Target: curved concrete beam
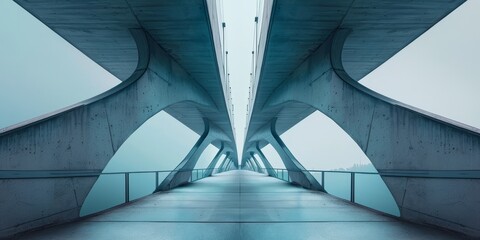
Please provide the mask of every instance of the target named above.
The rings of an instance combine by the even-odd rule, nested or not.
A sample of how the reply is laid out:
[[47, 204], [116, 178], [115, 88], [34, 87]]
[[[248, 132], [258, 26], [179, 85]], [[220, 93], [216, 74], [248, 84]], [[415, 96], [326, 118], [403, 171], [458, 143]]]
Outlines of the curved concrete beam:
[[[188, 102], [198, 106], [214, 108], [215, 105], [208, 93], [149, 36], [141, 29], [131, 30], [137, 45], [139, 58], [137, 68], [129, 78], [110, 90], [90, 99], [50, 114], [0, 130], [0, 170], [18, 170], [33, 171], [67, 171], [100, 173], [115, 153], [130, 135], [152, 116], [175, 103]], [[45, 225], [70, 221], [78, 217], [82, 205], [97, 177], [75, 177], [40, 179], [18, 179], [0, 180], [0, 210], [2, 217], [0, 223], [0, 236], [8, 236], [12, 234]]]
[[[289, 79], [283, 82], [270, 97], [265, 105], [265, 110], [285, 105], [293, 101], [307, 104], [319, 110], [338, 124], [360, 147], [380, 173], [399, 173], [396, 177], [382, 176], [401, 211], [401, 217], [416, 222], [432, 224], [480, 237], [480, 207], [480, 178], [466, 178], [457, 173], [461, 170], [480, 170], [480, 130], [422, 110], [412, 107], [376, 93], [353, 80], [343, 68], [341, 56], [344, 42], [351, 30], [340, 29], [336, 32], [295, 70]], [[456, 179], [445, 179], [434, 174], [439, 171], [450, 174], [457, 175]]]

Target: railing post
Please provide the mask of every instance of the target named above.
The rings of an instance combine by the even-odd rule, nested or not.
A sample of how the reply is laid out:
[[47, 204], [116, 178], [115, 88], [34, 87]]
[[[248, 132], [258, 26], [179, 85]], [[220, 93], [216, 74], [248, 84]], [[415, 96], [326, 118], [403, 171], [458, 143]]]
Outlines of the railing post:
[[157, 170], [155, 173], [155, 180], [156, 178], [155, 183], [155, 189], [158, 187], [159, 183], [159, 173]]
[[321, 179], [321, 183], [324, 189], [325, 189], [325, 171], [321, 171], [322, 175]]
[[125, 173], [125, 203], [128, 203], [129, 201], [129, 173]]
[[350, 200], [351, 202], [355, 202], [355, 173], [353, 172], [351, 172], [351, 193]]

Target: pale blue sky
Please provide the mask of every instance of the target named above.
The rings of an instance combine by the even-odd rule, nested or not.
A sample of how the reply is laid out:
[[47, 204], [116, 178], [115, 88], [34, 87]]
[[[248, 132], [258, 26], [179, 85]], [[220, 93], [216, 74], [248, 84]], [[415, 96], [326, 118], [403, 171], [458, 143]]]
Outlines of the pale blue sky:
[[[2, 0], [0, 4], [0, 128], [61, 108], [101, 93], [119, 82], [116, 78], [90, 60], [24, 10], [9, 0]], [[474, 27], [479, 20], [480, 1], [470, 0], [409, 46], [365, 78], [361, 82], [370, 88], [398, 100], [479, 128], [480, 124], [479, 92], [480, 48], [480, 28]], [[163, 112], [149, 121], [124, 144], [109, 166], [109, 170], [141, 170], [154, 168], [171, 169], [179, 162], [197, 139], [197, 135]], [[297, 157], [307, 168], [324, 169], [347, 167], [357, 163], [369, 162], [349, 137], [332, 122], [317, 112], [281, 136]], [[257, 0], [244, 1], [224, 0], [224, 14], [227, 25], [226, 35], [233, 100], [235, 113], [236, 134], [241, 150], [243, 142], [250, 73], [254, 22]], [[215, 148], [210, 146], [199, 162], [199, 166], [206, 166], [215, 152]], [[264, 149], [275, 166], [282, 167], [271, 146]], [[155, 135], [151, 134], [149, 129], [155, 129]], [[173, 127], [162, 129], [161, 125]]]

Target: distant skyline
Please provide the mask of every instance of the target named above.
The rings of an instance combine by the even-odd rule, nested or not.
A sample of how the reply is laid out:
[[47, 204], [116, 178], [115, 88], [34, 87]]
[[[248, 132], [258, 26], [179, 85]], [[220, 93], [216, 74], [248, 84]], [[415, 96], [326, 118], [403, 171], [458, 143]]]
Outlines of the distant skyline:
[[[0, 128], [8, 126], [64, 107], [94, 96], [118, 84], [119, 80], [84, 55], [11, 0], [0, 1]], [[417, 107], [475, 127], [480, 128], [480, 113], [478, 91], [480, 87], [480, 66], [478, 58], [480, 54], [480, 28], [473, 27], [480, 19], [480, 1], [469, 0], [426, 33], [359, 82], [387, 96]], [[348, 135], [322, 114], [317, 111], [281, 136], [295, 155], [306, 168], [315, 169], [345, 168], [357, 163], [369, 163], [368, 159]], [[237, 142], [240, 152], [243, 145], [249, 87], [254, 21], [258, 1], [254, 0], [243, 1], [223, 0], [226, 29], [226, 43], [229, 54], [229, 64]], [[159, 168], [170, 169], [181, 161], [181, 155], [187, 152], [199, 136], [178, 122], [168, 129], [160, 129], [161, 122], [177, 121], [163, 112], [153, 118], [144, 126], [158, 130], [154, 134], [146, 128], [134, 133], [135, 138], [129, 139], [120, 152], [129, 152], [123, 156], [115, 156], [108, 168], [116, 167], [143, 169]], [[264, 151], [275, 167], [284, 167], [272, 147], [268, 146]], [[202, 156], [198, 166], [206, 165], [217, 149], [211, 146]], [[144, 161], [133, 161], [134, 156], [141, 157]], [[176, 148], [164, 142], [177, 143]]]

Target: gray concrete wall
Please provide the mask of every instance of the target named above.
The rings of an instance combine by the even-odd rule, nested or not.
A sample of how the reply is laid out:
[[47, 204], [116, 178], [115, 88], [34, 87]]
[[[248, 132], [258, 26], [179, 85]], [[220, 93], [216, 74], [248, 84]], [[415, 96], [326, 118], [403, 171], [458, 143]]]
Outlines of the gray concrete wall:
[[[0, 133], [0, 170], [45, 171], [101, 171], [127, 138], [148, 119], [165, 108], [175, 103], [186, 102], [199, 106], [214, 108], [216, 107], [206, 91], [195, 82], [184, 69], [180, 66], [147, 35], [141, 30], [133, 30], [132, 32], [137, 44], [139, 55], [138, 65], [134, 73], [127, 80], [105, 93], [60, 111], [6, 129]], [[97, 177], [71, 177], [69, 178], [39, 179], [18, 179], [0, 180], [0, 211], [3, 215], [0, 219], [0, 238], [32, 228], [69, 221], [78, 217], [80, 209], [85, 198]]]
[[[389, 176], [382, 177], [393, 195], [400, 209], [402, 218], [415, 222], [431, 224], [480, 237], [480, 179], [463, 176], [459, 170], [480, 170], [480, 131], [475, 129], [395, 101], [370, 90], [353, 80], [343, 68], [341, 57], [344, 42], [349, 34], [349, 30], [340, 30], [302, 63], [287, 80], [282, 83], [268, 100], [264, 110], [299, 102], [312, 106], [327, 115], [351, 136], [369, 158], [381, 174], [386, 172], [403, 174], [408, 173], [407, 177]], [[454, 177], [449, 179], [442, 178], [446, 174]]]

